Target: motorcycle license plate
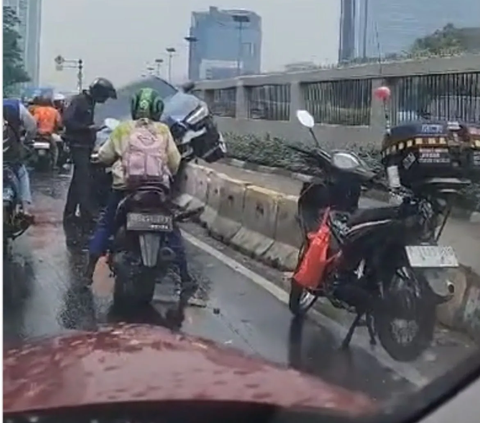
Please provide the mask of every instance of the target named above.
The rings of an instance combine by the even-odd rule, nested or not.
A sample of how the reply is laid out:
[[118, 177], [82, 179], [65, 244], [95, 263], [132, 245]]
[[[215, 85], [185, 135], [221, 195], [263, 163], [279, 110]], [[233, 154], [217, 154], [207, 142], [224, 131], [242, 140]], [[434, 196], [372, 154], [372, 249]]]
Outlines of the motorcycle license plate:
[[406, 246], [405, 248], [410, 265], [414, 268], [457, 268], [459, 265], [455, 252], [452, 247], [448, 246]]
[[45, 156], [46, 154], [46, 150], [41, 149], [39, 150], [38, 151], [38, 155], [41, 156]]
[[42, 151], [50, 148], [50, 144], [47, 142], [40, 142], [36, 141], [38, 142], [34, 142], [34, 149]]
[[173, 229], [173, 216], [158, 214], [134, 213], [127, 213], [127, 230], [132, 231], [140, 231], [163, 232], [171, 232]]

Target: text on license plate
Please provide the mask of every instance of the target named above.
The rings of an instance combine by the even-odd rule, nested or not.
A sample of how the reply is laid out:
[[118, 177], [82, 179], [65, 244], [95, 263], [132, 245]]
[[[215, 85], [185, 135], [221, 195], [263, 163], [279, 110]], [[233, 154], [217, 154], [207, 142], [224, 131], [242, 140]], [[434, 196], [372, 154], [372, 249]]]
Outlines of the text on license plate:
[[127, 230], [134, 231], [142, 231], [165, 232], [171, 232], [173, 229], [173, 217], [168, 215], [157, 214], [137, 213], [127, 213]]
[[459, 267], [458, 259], [453, 248], [449, 246], [406, 246], [405, 248], [410, 265], [415, 268], [454, 268]]

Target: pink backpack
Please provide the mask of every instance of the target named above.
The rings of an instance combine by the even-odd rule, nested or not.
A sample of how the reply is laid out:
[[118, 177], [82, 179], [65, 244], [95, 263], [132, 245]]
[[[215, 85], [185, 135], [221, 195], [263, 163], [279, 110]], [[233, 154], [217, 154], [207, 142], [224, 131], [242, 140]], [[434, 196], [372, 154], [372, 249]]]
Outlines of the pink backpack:
[[126, 184], [128, 189], [135, 189], [142, 185], [150, 184], [161, 185], [169, 188], [170, 182], [171, 173], [167, 165], [167, 145], [163, 136], [155, 131], [155, 128], [149, 125], [140, 124], [136, 124], [129, 136], [128, 146], [122, 160]]

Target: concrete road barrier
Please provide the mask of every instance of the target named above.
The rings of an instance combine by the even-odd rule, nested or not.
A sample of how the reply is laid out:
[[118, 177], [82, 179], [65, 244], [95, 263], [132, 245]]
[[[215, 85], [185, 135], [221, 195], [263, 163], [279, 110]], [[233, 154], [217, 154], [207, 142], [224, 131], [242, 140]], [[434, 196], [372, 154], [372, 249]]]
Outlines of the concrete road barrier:
[[264, 255], [265, 261], [272, 266], [284, 270], [293, 270], [297, 263], [299, 249], [301, 245], [302, 239], [300, 227], [297, 221], [297, 203], [298, 197], [291, 195], [282, 195], [278, 201], [278, 205], [275, 229], [274, 242], [271, 248]]
[[206, 205], [207, 201], [209, 183], [208, 182], [212, 170], [206, 167], [197, 165], [193, 166], [188, 165], [181, 173], [181, 182], [180, 180], [182, 194], [175, 200], [180, 207], [188, 209], [194, 209]]
[[[226, 175], [199, 165], [188, 164], [185, 179], [182, 184], [183, 192], [177, 204], [187, 207], [197, 204], [205, 204], [205, 210], [200, 219], [211, 235], [225, 243], [231, 245], [246, 254], [279, 269], [292, 271], [296, 266], [299, 248], [301, 244], [301, 233], [297, 220], [297, 196], [284, 194], [263, 188], [241, 180], [231, 178]], [[438, 307], [438, 321], [451, 328], [467, 333], [480, 343], [480, 276], [467, 266], [461, 266], [460, 270], [450, 272], [450, 280], [455, 286], [455, 298], [448, 303]], [[458, 251], [460, 262], [463, 254]]]
[[274, 243], [278, 206], [278, 202], [282, 195], [277, 192], [256, 186], [248, 186], [245, 193], [243, 213], [237, 217], [241, 223], [241, 228], [231, 240], [231, 244], [243, 253], [258, 259], [261, 259]]
[[213, 219], [207, 226], [212, 235], [223, 242], [230, 243], [231, 239], [237, 234], [241, 227], [241, 219], [244, 209], [244, 204], [246, 191], [248, 184], [242, 181], [233, 179], [223, 174], [217, 174], [219, 186], [215, 188], [219, 190], [219, 204], [218, 211]]

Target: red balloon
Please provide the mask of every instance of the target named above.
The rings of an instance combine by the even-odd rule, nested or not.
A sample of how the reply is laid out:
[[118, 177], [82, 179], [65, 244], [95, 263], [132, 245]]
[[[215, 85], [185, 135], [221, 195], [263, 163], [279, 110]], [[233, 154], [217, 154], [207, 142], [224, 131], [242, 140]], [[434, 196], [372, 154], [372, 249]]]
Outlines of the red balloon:
[[385, 101], [389, 100], [391, 96], [391, 91], [389, 87], [385, 86], [380, 86], [382, 87], [379, 87], [374, 90], [374, 95], [378, 100]]

